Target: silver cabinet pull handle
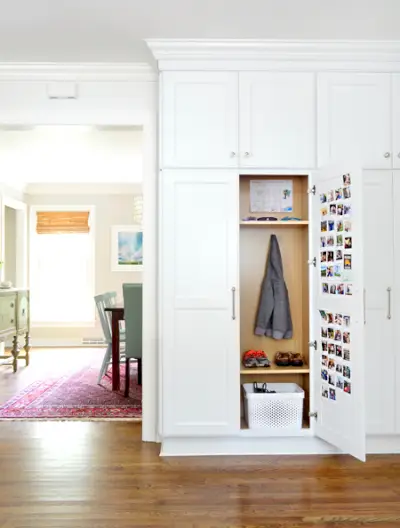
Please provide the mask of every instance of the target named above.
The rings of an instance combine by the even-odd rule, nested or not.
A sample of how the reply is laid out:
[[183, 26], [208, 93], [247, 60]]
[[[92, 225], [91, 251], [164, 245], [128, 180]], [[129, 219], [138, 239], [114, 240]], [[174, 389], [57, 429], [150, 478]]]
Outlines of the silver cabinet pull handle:
[[389, 287], [387, 288], [388, 298], [388, 306], [387, 319], [391, 320], [391, 287]]
[[233, 286], [231, 290], [232, 292], [232, 319], [235, 320], [236, 318], [236, 313], [235, 296], [236, 288], [234, 287]]

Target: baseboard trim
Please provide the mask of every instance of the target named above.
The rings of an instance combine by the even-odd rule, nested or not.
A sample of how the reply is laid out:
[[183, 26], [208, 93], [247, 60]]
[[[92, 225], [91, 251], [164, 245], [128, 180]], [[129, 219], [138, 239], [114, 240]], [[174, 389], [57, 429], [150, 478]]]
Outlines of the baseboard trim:
[[315, 437], [302, 437], [290, 438], [284, 437], [264, 438], [240, 438], [236, 437], [228, 438], [170, 438], [162, 440], [162, 444], [160, 456], [193, 456], [248, 455], [305, 455], [328, 454], [337, 454], [341, 453], [337, 449], [325, 442]]
[[[207, 437], [201, 438], [185, 437], [163, 438], [160, 456], [166, 457], [171, 456], [210, 456], [233, 455], [312, 455], [343, 454], [340, 450], [316, 437], [274, 437], [268, 438], [264, 437], [254, 438], [226, 437]], [[400, 454], [400, 434], [391, 436], [367, 436], [367, 454]]]
[[67, 347], [90, 348], [103, 348], [107, 345], [95, 344], [97, 345], [91, 345], [83, 344], [81, 338], [77, 339], [40, 339], [31, 338], [31, 346], [39, 348], [60, 348]]

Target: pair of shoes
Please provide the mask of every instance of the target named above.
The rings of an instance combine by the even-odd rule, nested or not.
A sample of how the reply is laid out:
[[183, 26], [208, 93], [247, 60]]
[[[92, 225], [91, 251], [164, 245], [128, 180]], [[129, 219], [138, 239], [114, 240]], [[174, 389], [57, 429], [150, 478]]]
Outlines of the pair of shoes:
[[242, 359], [242, 362], [245, 368], [257, 368], [261, 367], [264, 368], [269, 367], [271, 363], [264, 351], [260, 350], [254, 350], [252, 349], [245, 352]]
[[276, 365], [284, 367], [291, 366], [300, 367], [304, 365], [304, 361], [302, 356], [300, 353], [282, 352], [277, 352], [275, 356], [275, 361]]

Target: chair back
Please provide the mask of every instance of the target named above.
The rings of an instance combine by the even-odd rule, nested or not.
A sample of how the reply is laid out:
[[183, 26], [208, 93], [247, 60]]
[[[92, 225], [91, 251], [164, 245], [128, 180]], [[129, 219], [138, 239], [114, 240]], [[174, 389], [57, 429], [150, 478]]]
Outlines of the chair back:
[[95, 302], [98, 312], [104, 336], [105, 339], [108, 345], [112, 342], [112, 335], [111, 320], [110, 313], [106, 312], [104, 308], [109, 308], [116, 305], [117, 299], [117, 292], [106, 292], [106, 293], [98, 295], [94, 297]]
[[142, 358], [142, 288], [142, 284], [132, 284], [123, 284], [124, 312], [126, 339], [126, 347], [125, 354], [127, 358], [133, 358], [138, 359]]

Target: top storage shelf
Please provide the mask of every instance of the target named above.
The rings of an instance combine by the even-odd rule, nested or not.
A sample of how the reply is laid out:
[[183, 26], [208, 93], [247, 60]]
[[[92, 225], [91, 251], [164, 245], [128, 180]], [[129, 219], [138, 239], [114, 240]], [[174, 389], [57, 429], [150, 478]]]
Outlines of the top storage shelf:
[[309, 222], [308, 220], [294, 221], [295, 220], [291, 221], [240, 221], [240, 225], [259, 226], [277, 226], [281, 227], [290, 226], [296, 226], [300, 227], [304, 226], [308, 226]]

